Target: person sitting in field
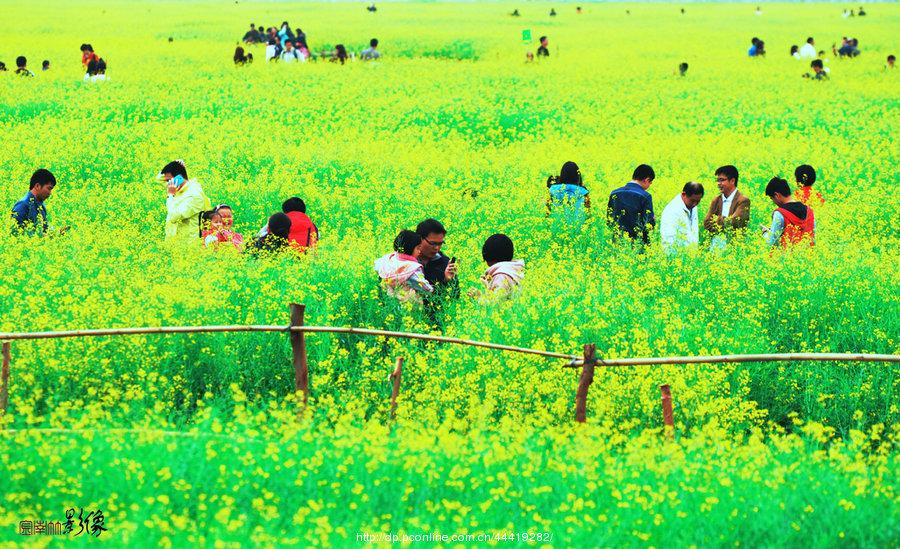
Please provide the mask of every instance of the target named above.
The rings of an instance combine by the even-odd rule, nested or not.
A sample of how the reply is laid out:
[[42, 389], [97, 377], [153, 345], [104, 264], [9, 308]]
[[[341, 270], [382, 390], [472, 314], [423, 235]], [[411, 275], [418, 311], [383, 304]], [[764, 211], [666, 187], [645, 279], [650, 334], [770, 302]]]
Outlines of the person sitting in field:
[[537, 50], [537, 58], [544, 57], [549, 57], [548, 40], [547, 36], [542, 36], [538, 39], [540, 44]]
[[4, 62], [0, 62], [0, 72], [7, 72], [8, 70]]
[[281, 59], [283, 62], [290, 63], [296, 62], [304, 60], [298, 51], [294, 47], [294, 45], [292, 41], [289, 40], [284, 43], [284, 50], [281, 54]]
[[382, 286], [389, 295], [403, 302], [423, 303], [422, 294], [429, 294], [433, 292], [433, 287], [425, 277], [423, 266], [419, 261], [422, 239], [415, 231], [402, 230], [394, 240], [394, 251], [374, 261], [374, 268], [380, 277]]
[[230, 206], [226, 204], [220, 204], [213, 211], [205, 212], [204, 220], [206, 221], [206, 227], [200, 235], [206, 247], [212, 246], [217, 249], [223, 244], [230, 244], [240, 252], [243, 248], [243, 239], [242, 235], [233, 231], [233, 212]]
[[523, 260], [514, 260], [514, 245], [510, 238], [503, 234], [494, 234], [487, 238], [482, 247], [482, 256], [488, 267], [480, 279], [483, 285], [481, 290], [474, 289], [469, 292], [470, 296], [484, 302], [510, 297], [517, 291], [524, 276], [524, 270], [525, 264]]
[[371, 13], [375, 13], [377, 10], [377, 8], [374, 3], [372, 4], [365, 9]]
[[818, 205], [824, 204], [824, 199], [820, 192], [813, 190], [813, 184], [815, 183], [817, 176], [815, 169], [809, 165], [800, 165], [795, 170], [795, 179], [798, 187], [795, 193], [796, 199], [803, 204], [809, 205], [812, 202]]
[[551, 8], [549, 15], [549, 16], [554, 17], [558, 14], [557, 13], [556, 14], [555, 9]]
[[16, 75], [27, 77], [33, 77], [34, 73], [27, 69], [27, 60], [25, 56], [18, 56], [16, 59], [17, 68], [15, 72]]
[[176, 160], [165, 165], [157, 175], [157, 179], [165, 181], [167, 186], [165, 233], [166, 241], [182, 244], [192, 244], [198, 237], [197, 228], [199, 224], [199, 215], [203, 212], [211, 209], [210, 202], [199, 183], [196, 179], [189, 179], [184, 162], [180, 160]]
[[50, 68], [50, 61], [48, 60], [44, 60], [42, 63], [42, 71], [48, 71]]
[[106, 69], [106, 62], [102, 59], [96, 59], [89, 62], [87, 67], [87, 71], [83, 80], [93, 82], [100, 81], [104, 81], [108, 79], [105, 73]]
[[349, 58], [349, 57], [345, 47], [343, 44], [337, 44], [334, 49], [331, 57], [329, 61], [335, 62], [339, 61], [342, 66]]
[[790, 49], [790, 55], [795, 59], [800, 59], [801, 57], [799, 53], [799, 47], [796, 45], [792, 45]]
[[252, 53], [245, 53], [244, 48], [240, 47], [236, 47], [236, 49], [234, 53], [233, 60], [236, 66], [241, 66], [253, 62], [253, 57]]
[[514, 17], [519, 17], [520, 15], [519, 11], [518, 9], [514, 9], [514, 10], [510, 15]]
[[547, 216], [571, 224], [581, 224], [587, 217], [590, 210], [590, 195], [583, 183], [582, 175], [579, 168], [575, 162], [568, 161], [563, 164], [559, 175], [548, 177], [547, 184], [549, 195], [546, 202]]
[[810, 66], [813, 70], [813, 74], [806, 73], [802, 76], [805, 78], [809, 78], [815, 80], [826, 80], [830, 78], [827, 71], [824, 67], [822, 60], [816, 59], [811, 62]]
[[756, 57], [758, 54], [760, 40], [756, 37], [751, 38], [751, 46], [748, 50], [748, 57]]
[[684, 62], [683, 62], [681, 64], [680, 62], [678, 69], [679, 71], [679, 75], [683, 77], [685, 76], [687, 72], [689, 67], [688, 63]]
[[282, 204], [282, 211], [287, 215], [291, 222], [291, 229], [288, 236], [288, 239], [291, 245], [301, 251], [305, 251], [309, 248], [315, 247], [319, 239], [319, 231], [317, 227], [311, 220], [306, 213], [306, 206], [303, 200], [297, 197], [291, 197]]
[[41, 236], [48, 232], [47, 210], [44, 202], [49, 199], [57, 183], [54, 175], [48, 170], [42, 168], [35, 171], [31, 176], [29, 190], [23, 198], [15, 203], [12, 209], [12, 218], [15, 223], [15, 231], [19, 234]]
[[888, 55], [886, 60], [886, 64], [884, 68], [885, 70], [894, 69], [895, 67], [895, 62], [896, 58], [895, 55], [891, 54], [892, 55]]
[[858, 11], [858, 16], [866, 16], [866, 13], [863, 7], [861, 5]]
[[370, 47], [366, 49], [361, 52], [360, 57], [363, 61], [372, 60], [376, 60], [380, 58], [380, 53], [377, 49], [379, 42], [375, 37], [370, 40]]
[[837, 55], [841, 57], [855, 57], [860, 55], [860, 51], [858, 47], [858, 41], [856, 38], [852, 38], [841, 44], [841, 48], [837, 50]]
[[246, 250], [254, 255], [265, 254], [271, 254], [291, 250], [288, 238], [291, 227], [291, 222], [287, 215], [282, 212], [279, 212], [272, 215], [268, 220], [265, 230], [265, 234], [257, 238]]
[[815, 221], [813, 208], [794, 200], [793, 195], [786, 180], [775, 177], [770, 180], [766, 187], [765, 193], [777, 207], [772, 217], [771, 227], [761, 226], [763, 235], [768, 245], [773, 247], [779, 245], [784, 248], [801, 243], [807, 243], [810, 247], [815, 245]]

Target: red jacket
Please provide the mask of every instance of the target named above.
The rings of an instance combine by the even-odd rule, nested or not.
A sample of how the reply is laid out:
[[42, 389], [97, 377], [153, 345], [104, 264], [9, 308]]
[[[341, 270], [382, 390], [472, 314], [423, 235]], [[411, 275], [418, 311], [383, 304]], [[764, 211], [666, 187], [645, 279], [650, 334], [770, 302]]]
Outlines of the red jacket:
[[815, 243], [814, 230], [815, 225], [813, 209], [807, 206], [807, 214], [806, 218], [802, 220], [792, 213], [782, 207], [776, 210], [785, 218], [785, 227], [780, 240], [780, 245], [785, 248], [789, 246], [801, 243], [804, 239], [808, 239], [809, 245], [813, 247]]
[[295, 211], [286, 214], [291, 221], [291, 226], [288, 238], [289, 242], [293, 243], [302, 249], [315, 246], [319, 236], [317, 227], [315, 225], [305, 213]]
[[796, 190], [795, 195], [798, 201], [808, 206], [812, 200], [818, 205], [821, 205], [825, 203], [823, 196], [817, 191], [813, 191], [812, 186], [802, 186]]

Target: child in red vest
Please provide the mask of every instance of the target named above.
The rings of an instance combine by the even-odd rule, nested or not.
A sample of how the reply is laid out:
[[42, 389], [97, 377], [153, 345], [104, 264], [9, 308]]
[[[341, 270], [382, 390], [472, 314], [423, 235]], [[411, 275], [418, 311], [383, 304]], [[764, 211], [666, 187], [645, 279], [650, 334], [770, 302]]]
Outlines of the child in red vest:
[[291, 228], [288, 239], [292, 246], [299, 248], [300, 251], [315, 247], [319, 237], [319, 232], [317, 227], [306, 214], [306, 207], [304, 201], [297, 197], [291, 197], [282, 204], [282, 211], [288, 216], [291, 221]]
[[786, 179], [776, 178], [771, 179], [767, 185], [765, 193], [777, 207], [773, 215], [771, 227], [762, 226], [762, 231], [767, 243], [771, 246], [781, 245], [784, 249], [796, 244], [805, 243], [812, 247], [815, 243], [815, 224], [814, 213], [811, 207], [795, 200]]
[[824, 198], [818, 191], [814, 191], [812, 187], [816, 180], [816, 171], [811, 165], [801, 165], [795, 169], [795, 178], [798, 185], [795, 196], [798, 201], [806, 205], [814, 204], [815, 205], [820, 205], [824, 204]]

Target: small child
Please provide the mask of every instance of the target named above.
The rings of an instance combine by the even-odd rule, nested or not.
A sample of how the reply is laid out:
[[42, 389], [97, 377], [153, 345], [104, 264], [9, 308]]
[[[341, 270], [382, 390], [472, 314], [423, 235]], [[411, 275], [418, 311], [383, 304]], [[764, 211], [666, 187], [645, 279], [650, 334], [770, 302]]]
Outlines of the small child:
[[394, 240], [394, 252], [377, 259], [374, 263], [374, 268], [388, 294], [402, 302], [414, 302], [420, 304], [424, 303], [421, 294], [434, 292], [430, 283], [426, 280], [423, 267], [418, 259], [421, 255], [422, 237], [413, 231], [402, 230]]
[[513, 260], [514, 252], [514, 247], [510, 238], [503, 234], [495, 234], [487, 238], [482, 248], [482, 256], [488, 267], [481, 279], [484, 286], [483, 292], [474, 288], [470, 295], [482, 301], [487, 301], [511, 296], [518, 288], [524, 276], [524, 260]]
[[223, 243], [231, 243], [239, 252], [243, 247], [243, 236], [231, 230], [226, 227], [220, 212], [214, 211], [204, 213], [203, 218], [208, 224], [208, 228], [200, 234], [206, 247], [213, 246], [216, 250]]
[[550, 176], [547, 181], [549, 196], [547, 200], [547, 217], [552, 216], [557, 219], [562, 219], [567, 222], [576, 224], [584, 221], [590, 209], [590, 199], [589, 192], [584, 185], [579, 168], [575, 162], [569, 161], [562, 166], [559, 176]]
[[825, 202], [823, 196], [818, 191], [814, 191], [812, 187], [816, 180], [816, 171], [811, 165], [800, 165], [795, 170], [795, 177], [798, 187], [795, 193], [796, 199], [803, 204], [809, 206], [813, 201], [817, 205], [821, 205]]

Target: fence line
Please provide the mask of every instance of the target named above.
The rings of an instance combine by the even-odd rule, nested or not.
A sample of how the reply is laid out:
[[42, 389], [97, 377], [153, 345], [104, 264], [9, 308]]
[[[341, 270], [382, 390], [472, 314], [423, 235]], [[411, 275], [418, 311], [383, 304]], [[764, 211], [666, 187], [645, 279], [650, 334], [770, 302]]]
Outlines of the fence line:
[[[305, 305], [291, 303], [290, 308], [290, 322], [289, 326], [267, 325], [186, 326], [142, 327], [41, 332], [0, 332], [2, 344], [2, 366], [0, 370], [0, 414], [7, 412], [10, 368], [10, 341], [25, 340], [132, 335], [240, 332], [279, 332], [289, 334], [293, 359], [295, 394], [302, 393], [302, 400], [298, 412], [298, 418], [309, 400], [309, 376], [305, 337], [306, 333], [332, 333], [397, 338], [455, 344], [569, 361], [562, 368], [582, 368], [577, 392], [575, 418], [577, 422], [585, 422], [588, 389], [593, 380], [596, 365], [630, 367], [655, 365], [803, 361], [868, 362], [900, 363], [900, 355], [847, 353], [798, 353], [697, 356], [602, 359], [595, 356], [596, 344], [585, 345], [582, 356], [452, 337], [365, 328], [304, 325]], [[668, 429], [674, 427], [669, 386], [661, 385], [664, 422]], [[393, 382], [391, 397], [391, 417], [393, 418], [400, 389], [402, 356], [390, 378]]]

